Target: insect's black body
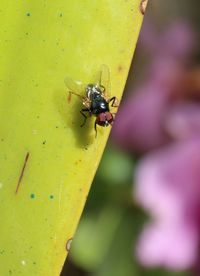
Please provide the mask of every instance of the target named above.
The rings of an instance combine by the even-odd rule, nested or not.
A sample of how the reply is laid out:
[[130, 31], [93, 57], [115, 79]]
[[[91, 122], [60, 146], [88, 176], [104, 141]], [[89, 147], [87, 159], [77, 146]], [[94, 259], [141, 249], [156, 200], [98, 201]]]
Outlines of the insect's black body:
[[[80, 83], [73, 82], [72, 78], [66, 78], [66, 84], [69, 89], [69, 101], [72, 93], [82, 99], [82, 102], [84, 106], [80, 111], [80, 112], [84, 118], [84, 120], [81, 126], [84, 125], [88, 116], [86, 115], [94, 115], [96, 118], [94, 126], [96, 134], [97, 136], [97, 130], [96, 126], [98, 125], [104, 127], [106, 127], [113, 124], [114, 118], [115, 113], [110, 113], [110, 107], [118, 107], [118, 101], [116, 97], [109, 98], [108, 94], [109, 90], [109, 69], [106, 65], [102, 65], [100, 73], [100, 77], [99, 82], [91, 84], [85, 85], [87, 86], [82, 87]], [[76, 92], [79, 91], [81, 86], [85, 91], [85, 97]]]
[[104, 87], [100, 87], [94, 84], [89, 84], [86, 88], [86, 94], [87, 98], [89, 98], [91, 102], [90, 109], [89, 109], [92, 114], [97, 115], [101, 113], [109, 112], [109, 104], [106, 100], [103, 95], [102, 88], [104, 91]]
[[104, 112], [108, 111], [109, 113], [109, 106], [105, 99], [103, 97], [99, 96], [98, 97], [94, 97], [94, 99], [91, 105], [90, 109], [92, 113], [92, 114], [97, 115]]

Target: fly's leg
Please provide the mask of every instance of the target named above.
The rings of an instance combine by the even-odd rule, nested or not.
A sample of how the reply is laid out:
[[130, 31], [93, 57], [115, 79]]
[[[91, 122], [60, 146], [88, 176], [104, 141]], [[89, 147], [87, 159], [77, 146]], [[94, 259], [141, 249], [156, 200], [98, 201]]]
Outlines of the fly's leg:
[[[86, 97], [83, 98], [83, 102], [82, 102], [83, 104], [90, 111], [91, 101]], [[90, 113], [91, 113], [91, 112]], [[90, 114], [91, 115], [91, 114]]]
[[81, 125], [82, 128], [85, 124], [87, 119], [87, 117], [84, 112], [89, 112], [90, 114], [90, 110], [87, 108], [80, 110], [81, 115], [84, 117], [84, 120], [82, 124]]
[[111, 100], [110, 98], [108, 102], [112, 104], [110, 105], [113, 107], [118, 107], [119, 106], [119, 102], [117, 98], [116, 97], [112, 97]]
[[112, 126], [115, 120], [116, 113], [112, 113], [113, 117], [113, 121], [110, 123]]
[[95, 138], [97, 138], [97, 125], [96, 120], [94, 125], [95, 133]]

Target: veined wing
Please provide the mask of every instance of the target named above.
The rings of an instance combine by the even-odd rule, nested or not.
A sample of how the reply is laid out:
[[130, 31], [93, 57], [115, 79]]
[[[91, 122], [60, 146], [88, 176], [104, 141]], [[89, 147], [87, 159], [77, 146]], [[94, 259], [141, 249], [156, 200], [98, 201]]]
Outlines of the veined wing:
[[85, 85], [80, 81], [74, 80], [70, 77], [67, 76], [65, 79], [65, 83], [69, 91], [70, 92], [77, 93], [75, 94], [80, 94], [82, 96], [86, 96], [84, 95]]
[[100, 71], [99, 84], [104, 87], [105, 87], [105, 91], [104, 94], [106, 98], [109, 98], [111, 93], [110, 90], [111, 90], [110, 85], [110, 71], [107, 65], [103, 64], [104, 65], [101, 65]]

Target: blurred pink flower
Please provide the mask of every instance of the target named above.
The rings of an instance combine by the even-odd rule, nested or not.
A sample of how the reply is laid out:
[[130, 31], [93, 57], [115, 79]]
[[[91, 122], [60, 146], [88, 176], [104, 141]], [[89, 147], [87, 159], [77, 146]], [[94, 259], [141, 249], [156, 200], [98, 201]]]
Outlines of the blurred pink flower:
[[198, 258], [200, 238], [200, 102], [196, 100], [196, 96], [200, 97], [200, 71], [188, 69], [195, 44], [194, 34], [186, 24], [177, 23], [159, 36], [151, 25], [143, 26], [143, 34], [140, 40], [141, 44], [146, 47], [148, 52], [152, 59], [149, 64], [141, 86], [123, 102], [118, 113], [112, 134], [113, 141], [125, 149], [136, 153], [143, 154], [149, 150], [149, 153], [141, 157], [136, 172], [134, 195], [137, 201], [151, 216], [151, 220], [144, 229], [139, 239], [136, 252], [141, 263], [147, 266], [164, 266], [171, 269], [186, 269], [194, 266]]
[[[142, 85], [134, 91], [134, 93], [122, 102], [116, 118], [116, 123], [113, 128], [112, 133], [115, 142], [124, 148], [136, 152], [144, 152], [165, 144], [172, 139], [169, 129], [168, 114], [171, 119], [171, 108], [180, 103], [181, 102], [185, 101], [185, 99], [183, 91], [186, 90], [184, 80], [185, 76], [187, 73], [186, 65], [194, 48], [194, 42], [189, 40], [193, 38], [193, 34], [185, 24], [183, 25], [177, 23], [176, 25], [169, 30], [162, 36], [157, 38], [153, 36], [153, 41], [151, 46], [153, 54], [152, 61], [149, 65]], [[172, 43], [175, 36], [181, 39], [178, 44], [176, 43]], [[162, 49], [157, 49], [155, 41], [159, 42], [159, 47], [163, 46]], [[145, 45], [148, 49], [148, 44]], [[145, 30], [145, 25], [143, 29]]]
[[193, 266], [196, 260], [198, 254], [200, 223], [199, 219], [200, 211], [200, 139], [171, 144], [153, 153], [148, 154], [139, 164], [136, 175], [136, 185], [134, 191], [134, 196], [139, 203], [150, 213], [152, 220], [145, 228], [138, 242], [137, 254], [140, 260], [144, 265], [151, 266], [161, 265], [173, 269], [183, 269]]
[[138, 42], [140, 46], [144, 48], [149, 54], [157, 58], [158, 55], [165, 56], [165, 55], [177, 58], [184, 59], [190, 55], [191, 51], [195, 46], [196, 34], [192, 31], [190, 26], [186, 23], [182, 21], [183, 22], [174, 22], [168, 28], [161, 36], [150, 22], [145, 19], [140, 37]]

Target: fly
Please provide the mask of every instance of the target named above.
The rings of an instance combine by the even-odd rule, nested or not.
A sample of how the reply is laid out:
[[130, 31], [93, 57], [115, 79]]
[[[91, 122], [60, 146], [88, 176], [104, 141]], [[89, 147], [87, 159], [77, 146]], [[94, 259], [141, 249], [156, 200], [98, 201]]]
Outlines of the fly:
[[[96, 118], [94, 125], [95, 132], [97, 137], [97, 125], [104, 127], [106, 127], [113, 124], [114, 120], [115, 114], [110, 111], [110, 107], [118, 107], [118, 100], [115, 96], [110, 98], [109, 99], [110, 75], [109, 69], [106, 65], [102, 65], [101, 67], [99, 79], [97, 83], [93, 83], [85, 85], [81, 82], [76, 82], [69, 78], [65, 78], [65, 82], [69, 91], [69, 102], [72, 94], [78, 96], [81, 100], [84, 107], [80, 111], [81, 115], [85, 118], [81, 126], [82, 128], [85, 124], [88, 116], [95, 116]], [[84, 90], [85, 97], [78, 93], [82, 93]]]

